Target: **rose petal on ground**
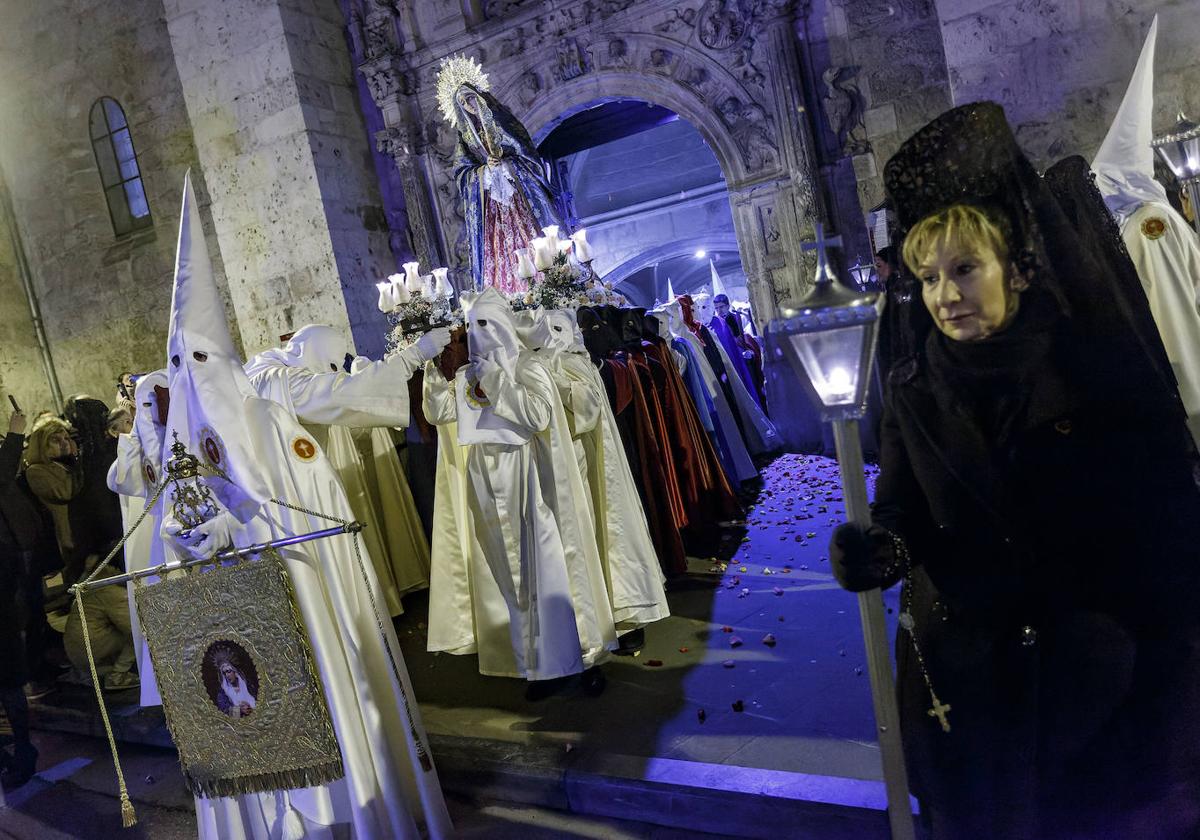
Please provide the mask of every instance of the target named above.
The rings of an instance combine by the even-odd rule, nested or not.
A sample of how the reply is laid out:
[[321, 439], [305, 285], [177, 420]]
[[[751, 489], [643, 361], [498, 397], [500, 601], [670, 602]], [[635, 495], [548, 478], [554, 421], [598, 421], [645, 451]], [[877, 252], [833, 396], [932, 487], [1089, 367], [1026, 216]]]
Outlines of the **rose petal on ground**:
[[739, 637], [735, 635], [729, 638], [729, 645], [732, 649], [740, 646], [743, 644], [743, 640]]

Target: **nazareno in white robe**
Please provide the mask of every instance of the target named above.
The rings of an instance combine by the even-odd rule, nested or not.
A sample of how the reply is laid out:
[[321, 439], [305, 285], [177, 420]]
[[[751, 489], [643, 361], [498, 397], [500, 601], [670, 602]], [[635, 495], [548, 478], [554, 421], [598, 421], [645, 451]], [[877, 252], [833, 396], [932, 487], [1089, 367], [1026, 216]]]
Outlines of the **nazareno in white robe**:
[[[492, 288], [465, 300], [472, 363], [459, 370], [452, 384], [431, 370], [424, 400], [430, 421], [444, 425], [453, 412], [458, 444], [466, 450], [463, 474], [465, 508], [473, 539], [462, 540], [473, 553], [448, 582], [461, 581], [463, 565], [467, 574], [475, 640], [481, 674], [541, 680], [576, 674], [600, 660], [617, 642], [587, 503], [564, 412], [549, 373], [522, 351], [508, 302]], [[461, 603], [461, 585], [443, 594], [440, 571], [435, 571], [431, 605], [431, 645], [443, 644], [451, 635], [441, 631], [447, 616], [432, 616], [443, 604]], [[439, 503], [445, 498], [450, 478], [439, 463]], [[434, 564], [441, 562], [441, 551], [435, 551]], [[455, 613], [465, 625], [469, 616]]]
[[[452, 829], [400, 648], [384, 606], [371, 562], [349, 534], [280, 549], [311, 648], [344, 765], [344, 778], [326, 785], [195, 801], [200, 840], [274, 840], [286, 832], [289, 837], [416, 840], [420, 837], [449, 838]], [[336, 472], [292, 413], [278, 403], [258, 396], [246, 375], [230, 335], [223, 304], [216, 285], [189, 174], [185, 181], [167, 353], [171, 400], [165, 439], [177, 434], [192, 453], [217, 465], [230, 480], [208, 479], [225, 509], [242, 524], [234, 528], [233, 542], [239, 545], [330, 528], [330, 521], [275, 504], [273, 499], [347, 520], [354, 517]]]
[[[407, 382], [414, 372], [414, 360], [398, 357], [381, 362], [358, 359], [351, 373], [342, 371], [316, 372], [303, 366], [303, 355], [290, 347], [269, 350], [255, 356], [245, 367], [258, 394], [281, 404], [303, 423], [322, 446], [341, 480], [356, 518], [367, 526], [360, 536], [371, 554], [390, 616], [403, 614], [402, 595], [429, 585], [429, 549], [403, 470], [386, 426], [407, 426], [409, 419]], [[364, 429], [370, 429], [369, 441], [362, 439]]]
[[[140, 377], [135, 389], [134, 402], [136, 410], [132, 432], [117, 437], [117, 456], [108, 473], [107, 486], [120, 497], [123, 527], [126, 534], [145, 512], [141, 524], [130, 535], [123, 548], [126, 572], [132, 572], [161, 565], [164, 561], [164, 551], [160, 536], [163, 502], [161, 496], [149, 512], [145, 509], [161, 479], [160, 465], [165, 430], [157, 418], [158, 407], [153, 386], [167, 387], [167, 377], [163, 370]], [[134, 602], [135, 586], [157, 583], [158, 577], [149, 577], [137, 584], [127, 585], [133, 642], [140, 682], [140, 705], [145, 706], [162, 705], [147, 644], [141, 630]]]
[[1170, 205], [1147, 202], [1120, 219], [1121, 233], [1145, 291], [1152, 314], [1177, 381], [1193, 438], [1200, 447], [1200, 245], [1195, 232]]
[[600, 374], [590, 360], [571, 312], [546, 311], [537, 313], [526, 340], [530, 345], [540, 345], [534, 356], [550, 371], [566, 413], [599, 553], [604, 568], [613, 620], [620, 631], [632, 630], [669, 616], [663, 576], [649, 532], [644, 512]]

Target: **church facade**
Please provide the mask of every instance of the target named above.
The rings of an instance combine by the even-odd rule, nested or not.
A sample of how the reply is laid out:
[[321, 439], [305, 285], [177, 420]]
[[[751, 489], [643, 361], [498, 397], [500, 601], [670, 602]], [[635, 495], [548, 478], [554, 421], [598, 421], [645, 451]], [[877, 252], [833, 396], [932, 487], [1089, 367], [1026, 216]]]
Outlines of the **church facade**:
[[666, 108], [695, 126], [720, 163], [749, 296], [760, 321], [804, 288], [809, 270], [802, 247], [817, 220], [843, 234], [847, 261], [870, 252], [864, 216], [882, 200], [882, 166], [908, 135], [952, 104], [987, 98], [1004, 104], [1028, 153], [1042, 166], [1071, 153], [1093, 154], [1115, 111], [1146, 28], [1155, 12], [1162, 18], [1155, 115], [1167, 126], [1178, 110], [1200, 113], [1200, 22], [1191, 0], [1006, 0], [560, 0], [225, 0], [50, 0], [37, 4], [0, 0], [0, 75], [0, 388], [31, 410], [53, 406], [54, 396], [86, 391], [110, 401], [117, 372], [162, 366], [183, 173], [192, 170], [236, 341], [251, 355], [307, 322], [328, 323], [352, 336], [360, 352], [380, 353], [385, 325], [375, 306], [375, 282], [408, 259], [449, 267], [461, 283], [466, 267], [462, 217], [452, 176], [454, 135], [436, 110], [433, 81], [441, 59], [461, 52], [481, 60], [496, 92], [539, 142], [573, 115], [601, 103], [630, 98]]

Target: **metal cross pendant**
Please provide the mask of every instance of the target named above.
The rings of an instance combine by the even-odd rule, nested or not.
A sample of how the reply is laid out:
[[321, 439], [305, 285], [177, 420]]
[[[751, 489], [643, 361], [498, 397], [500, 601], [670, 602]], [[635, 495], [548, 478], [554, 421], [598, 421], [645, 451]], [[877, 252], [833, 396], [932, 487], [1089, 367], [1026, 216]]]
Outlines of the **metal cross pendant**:
[[947, 733], [950, 732], [951, 728], [947, 718], [947, 714], [952, 708], [950, 704], [944, 704], [940, 702], [936, 695], [931, 694], [933, 705], [927, 712], [928, 716], [937, 718], [943, 731]]

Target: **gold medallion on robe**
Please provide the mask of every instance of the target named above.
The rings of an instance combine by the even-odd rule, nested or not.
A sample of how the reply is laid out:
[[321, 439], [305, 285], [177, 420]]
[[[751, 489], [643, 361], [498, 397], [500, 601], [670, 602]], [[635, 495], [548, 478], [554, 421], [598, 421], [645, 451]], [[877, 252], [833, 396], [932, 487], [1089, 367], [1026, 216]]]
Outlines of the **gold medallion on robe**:
[[1160, 217], [1151, 217], [1144, 220], [1141, 225], [1141, 231], [1144, 237], [1152, 241], [1160, 238], [1166, 233], [1166, 223], [1164, 219]]

